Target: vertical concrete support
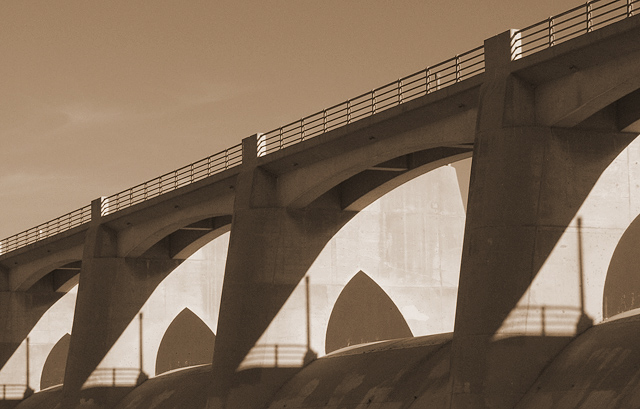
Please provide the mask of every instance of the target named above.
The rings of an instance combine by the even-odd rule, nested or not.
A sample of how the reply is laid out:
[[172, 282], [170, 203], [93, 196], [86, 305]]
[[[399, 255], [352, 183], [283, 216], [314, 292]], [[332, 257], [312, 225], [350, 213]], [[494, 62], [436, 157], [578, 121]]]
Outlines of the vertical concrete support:
[[[338, 205], [339, 201], [322, 197], [308, 208], [292, 210], [279, 205], [276, 199], [277, 179], [257, 166], [256, 153], [256, 136], [243, 140], [243, 170], [236, 185], [236, 195], [219, 316], [213, 365], [213, 383], [209, 407], [221, 407], [228, 398], [232, 388], [236, 387], [237, 368], [280, 309], [330, 238], [352, 217], [353, 212], [343, 212]], [[265, 403], [259, 399], [266, 393], [254, 390], [245, 394], [246, 401], [237, 407], [261, 407]], [[265, 386], [271, 383], [272, 379], [255, 379], [256, 388], [261, 380]], [[242, 393], [238, 394], [236, 389], [236, 397], [242, 399]]]
[[[74, 407], [79, 398], [79, 393], [84, 383], [138, 312], [155, 288], [182, 261], [165, 258], [133, 258], [117, 257], [117, 234], [107, 227], [101, 224], [99, 217], [94, 217], [86, 237], [73, 324], [70, 342], [63, 389], [63, 400], [62, 407]], [[99, 216], [99, 212], [94, 212], [94, 216]]]
[[[550, 359], [571, 339], [571, 335], [551, 337], [526, 333], [511, 334], [511, 342], [501, 333], [505, 320], [519, 305], [537, 274], [603, 171], [635, 136], [621, 133], [542, 127], [535, 124], [533, 90], [509, 72], [511, 33], [507, 32], [485, 41], [487, 80], [483, 86], [475, 142], [459, 287], [451, 366], [452, 386], [452, 408], [510, 408], [515, 405]], [[557, 272], [553, 285], [564, 290], [554, 294], [553, 307], [572, 303], [576, 289], [576, 275], [579, 271], [580, 260], [577, 252], [567, 264], [572, 266], [571, 270]], [[578, 319], [574, 333], [588, 327], [590, 319], [584, 315]], [[524, 303], [526, 309], [537, 307], [534, 301]]]

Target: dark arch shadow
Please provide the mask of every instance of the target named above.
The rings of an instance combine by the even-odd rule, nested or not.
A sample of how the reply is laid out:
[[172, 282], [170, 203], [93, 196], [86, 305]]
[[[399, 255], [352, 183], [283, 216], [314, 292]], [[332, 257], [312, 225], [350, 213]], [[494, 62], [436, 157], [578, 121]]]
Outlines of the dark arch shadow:
[[66, 362], [69, 348], [70, 334], [67, 333], [61, 337], [51, 350], [44, 364], [40, 381], [40, 388], [43, 389], [62, 384], [64, 380]]
[[640, 216], [638, 216], [629, 226], [622, 236], [614, 251], [607, 273], [603, 293], [603, 318], [606, 319], [618, 314], [640, 307], [640, 252], [638, 252], [638, 246], [640, 243]]
[[413, 335], [401, 312], [384, 290], [363, 271], [359, 271], [347, 284], [336, 301], [328, 323], [324, 350], [328, 353], [347, 346], [369, 342], [399, 338], [413, 337]]
[[210, 364], [212, 360], [215, 342], [215, 335], [207, 325], [194, 313], [188, 308], [184, 308], [176, 317], [168, 327], [159, 346], [156, 362], [155, 374], [158, 375], [165, 372], [179, 368], [202, 364]]

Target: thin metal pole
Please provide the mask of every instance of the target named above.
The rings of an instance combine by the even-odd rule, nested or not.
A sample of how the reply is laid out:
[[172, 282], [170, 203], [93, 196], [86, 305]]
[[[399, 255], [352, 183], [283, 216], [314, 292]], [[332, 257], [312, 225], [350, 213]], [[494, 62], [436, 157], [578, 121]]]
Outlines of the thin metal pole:
[[584, 278], [583, 256], [582, 241], [582, 220], [579, 216], [577, 219], [578, 247], [579, 274], [580, 287], [579, 285], [580, 295], [580, 306], [581, 314], [584, 315], [585, 313], [585, 301]]
[[139, 369], [142, 374], [143, 371], [143, 314], [144, 313], [140, 312], [139, 317]]
[[310, 293], [309, 276], [305, 276], [306, 298], [306, 313], [307, 341], [306, 339], [307, 346], [307, 350], [310, 350], [311, 339], [310, 326]]
[[592, 6], [590, 1], [587, 1], [586, 6], [586, 11], [587, 29], [587, 33], [591, 32], [592, 30]]
[[29, 365], [30, 357], [30, 340], [28, 336], [26, 339], [26, 388], [30, 390], [30, 380], [29, 382], [30, 374], [30, 363]]

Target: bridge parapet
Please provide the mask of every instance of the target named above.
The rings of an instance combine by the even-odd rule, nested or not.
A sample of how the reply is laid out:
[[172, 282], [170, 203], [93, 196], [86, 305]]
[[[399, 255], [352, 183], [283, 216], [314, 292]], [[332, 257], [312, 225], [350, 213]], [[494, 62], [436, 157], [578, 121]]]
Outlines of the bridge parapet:
[[471, 50], [380, 87], [318, 112], [273, 130], [261, 135], [261, 143], [258, 150], [264, 155], [277, 151], [294, 144], [298, 143], [359, 120], [444, 88], [484, 72], [484, 46], [480, 46]]
[[[344, 126], [473, 77], [485, 71], [485, 51], [483, 45], [464, 53], [328, 108], [263, 134], [259, 134], [257, 156], [263, 156]], [[640, 0], [590, 0], [584, 4], [520, 30], [513, 30], [511, 36], [511, 61], [522, 58], [633, 16], [635, 7], [640, 7]], [[238, 144], [223, 151], [131, 188], [107, 197], [102, 201], [100, 216], [108, 215], [177, 189], [241, 164], [243, 160], [242, 145]], [[0, 240], [0, 255], [13, 251], [83, 224], [91, 220], [91, 204], [7, 238]]]
[[634, 7], [640, 7], [640, 0], [591, 0], [582, 5], [574, 8], [522, 29], [512, 32], [512, 60], [521, 58], [596, 30], [634, 15]]

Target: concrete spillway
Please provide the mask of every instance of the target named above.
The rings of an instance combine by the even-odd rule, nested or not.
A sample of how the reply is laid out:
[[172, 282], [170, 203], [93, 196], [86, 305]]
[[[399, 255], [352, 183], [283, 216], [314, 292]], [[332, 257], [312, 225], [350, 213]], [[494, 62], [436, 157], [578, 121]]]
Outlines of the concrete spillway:
[[[267, 409], [370, 408], [410, 409], [425, 408], [449, 408], [451, 389], [449, 381], [452, 334], [437, 335], [386, 341], [342, 349], [312, 362], [301, 369], [282, 368], [252, 369], [246, 371], [235, 386], [229, 408], [242, 408], [244, 400], [263, 400]], [[491, 396], [500, 401], [486, 401], [489, 407], [506, 405], [519, 409], [608, 407], [613, 408], [636, 408], [640, 402], [640, 346], [636, 338], [640, 325], [640, 315], [613, 320], [593, 327], [573, 340], [562, 337], [511, 337], [493, 341], [485, 368], [489, 381], [485, 387], [492, 390]], [[148, 409], [205, 408], [210, 389], [210, 366], [206, 365], [176, 371], [150, 379], [134, 389], [92, 388], [83, 391], [83, 407], [113, 407], [117, 409]], [[54, 409], [60, 400], [60, 390], [55, 388], [37, 393], [17, 406], [18, 409]], [[251, 382], [263, 381], [274, 376], [290, 376], [290, 380], [271, 397], [247, 394]], [[555, 358], [546, 362], [542, 373], [532, 373], [526, 369], [547, 355], [555, 351]], [[501, 386], [507, 382], [514, 385], [515, 394], [500, 394]]]

